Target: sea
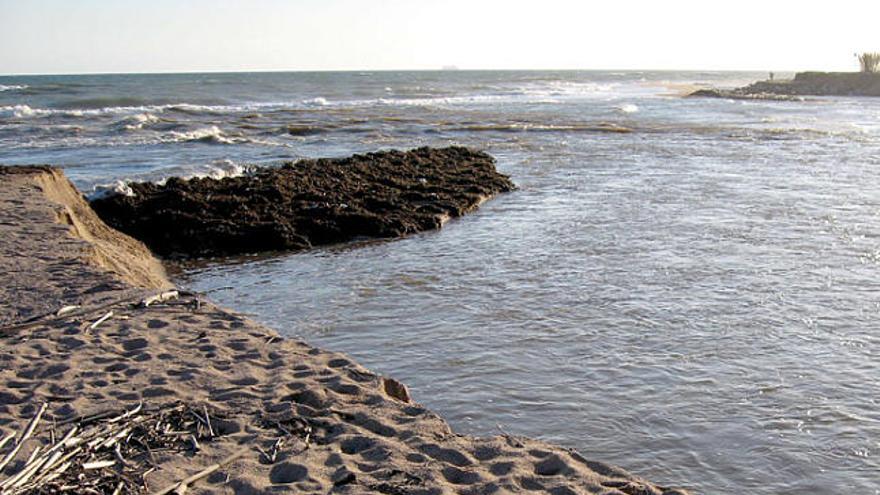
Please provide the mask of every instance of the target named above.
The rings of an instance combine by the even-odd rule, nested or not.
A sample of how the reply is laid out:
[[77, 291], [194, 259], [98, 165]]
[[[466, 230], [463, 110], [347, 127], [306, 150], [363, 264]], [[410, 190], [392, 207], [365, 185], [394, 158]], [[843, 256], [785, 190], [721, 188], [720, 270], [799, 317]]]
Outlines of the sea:
[[703, 494], [879, 494], [880, 485], [880, 99], [813, 97], [798, 101], [743, 101], [682, 97], [697, 86], [735, 87], [767, 77], [767, 73], [610, 71], [493, 72], [451, 71], [427, 72], [230, 73], [0, 77], [0, 164], [58, 164], [86, 195], [99, 194], [133, 181], [160, 181], [172, 176], [225, 176], [308, 157], [337, 157], [392, 148], [461, 145], [486, 150], [519, 187], [440, 229], [396, 240], [337, 245], [303, 253], [251, 256], [194, 263], [178, 268], [175, 280], [294, 338], [350, 355], [369, 368], [407, 383], [414, 398], [440, 414], [460, 433], [528, 435], [574, 448], [589, 458], [612, 463], [660, 484], [683, 486]]

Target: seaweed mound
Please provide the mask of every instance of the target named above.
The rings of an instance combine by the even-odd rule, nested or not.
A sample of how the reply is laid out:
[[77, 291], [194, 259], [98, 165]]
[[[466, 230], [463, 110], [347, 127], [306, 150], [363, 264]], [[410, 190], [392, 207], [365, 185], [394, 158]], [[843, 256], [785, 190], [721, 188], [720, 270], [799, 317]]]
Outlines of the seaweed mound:
[[92, 200], [91, 206], [107, 224], [144, 242], [154, 253], [167, 258], [183, 258], [221, 256], [264, 251], [297, 250], [363, 238], [392, 238], [441, 227], [446, 219], [463, 215], [479, 206], [487, 198], [515, 187], [508, 177], [496, 171], [494, 158], [485, 153], [461, 147], [425, 148], [405, 152], [393, 150], [335, 159], [303, 160], [276, 168], [263, 169], [246, 176], [220, 179], [203, 178], [187, 180], [171, 178], [163, 185], [148, 183], [129, 183], [134, 196], [119, 195]]

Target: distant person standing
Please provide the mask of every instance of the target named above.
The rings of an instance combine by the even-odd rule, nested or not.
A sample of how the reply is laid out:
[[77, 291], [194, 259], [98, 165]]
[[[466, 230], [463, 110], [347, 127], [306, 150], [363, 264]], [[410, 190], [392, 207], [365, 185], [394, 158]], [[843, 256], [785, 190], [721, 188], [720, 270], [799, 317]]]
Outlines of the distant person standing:
[[770, 72], [769, 75], [769, 80], [772, 81], [773, 81], [775, 76], [774, 72]]

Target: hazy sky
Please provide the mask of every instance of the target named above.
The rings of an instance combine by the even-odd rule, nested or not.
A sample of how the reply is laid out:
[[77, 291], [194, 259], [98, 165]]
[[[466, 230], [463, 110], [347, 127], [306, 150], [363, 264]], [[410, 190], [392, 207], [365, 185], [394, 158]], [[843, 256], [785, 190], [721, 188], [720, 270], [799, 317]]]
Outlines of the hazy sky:
[[448, 64], [465, 69], [666, 69], [856, 70], [855, 51], [880, 51], [880, 1], [807, 1], [615, 0], [547, 0], [529, 1], [507, 0], [115, 0], [0, 0], [0, 74], [47, 73], [255, 70], [436, 69]]

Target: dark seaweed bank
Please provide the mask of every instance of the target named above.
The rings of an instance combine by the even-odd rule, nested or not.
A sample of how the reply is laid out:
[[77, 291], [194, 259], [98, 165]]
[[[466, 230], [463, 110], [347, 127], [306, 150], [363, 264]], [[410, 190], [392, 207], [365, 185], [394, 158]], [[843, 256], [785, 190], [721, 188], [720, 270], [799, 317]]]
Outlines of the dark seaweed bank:
[[460, 216], [476, 208], [487, 198], [515, 188], [510, 179], [496, 170], [494, 158], [485, 153], [461, 147], [424, 148], [404, 152], [393, 150], [335, 159], [303, 160], [276, 168], [263, 169], [245, 176], [221, 179], [201, 178], [186, 180], [171, 178], [162, 185], [151, 183], [130, 183], [134, 196], [119, 195], [93, 200], [91, 206], [107, 224], [142, 241], [158, 255], [168, 258], [195, 258], [281, 250], [296, 251], [363, 238], [393, 238], [440, 227], [447, 218]]

